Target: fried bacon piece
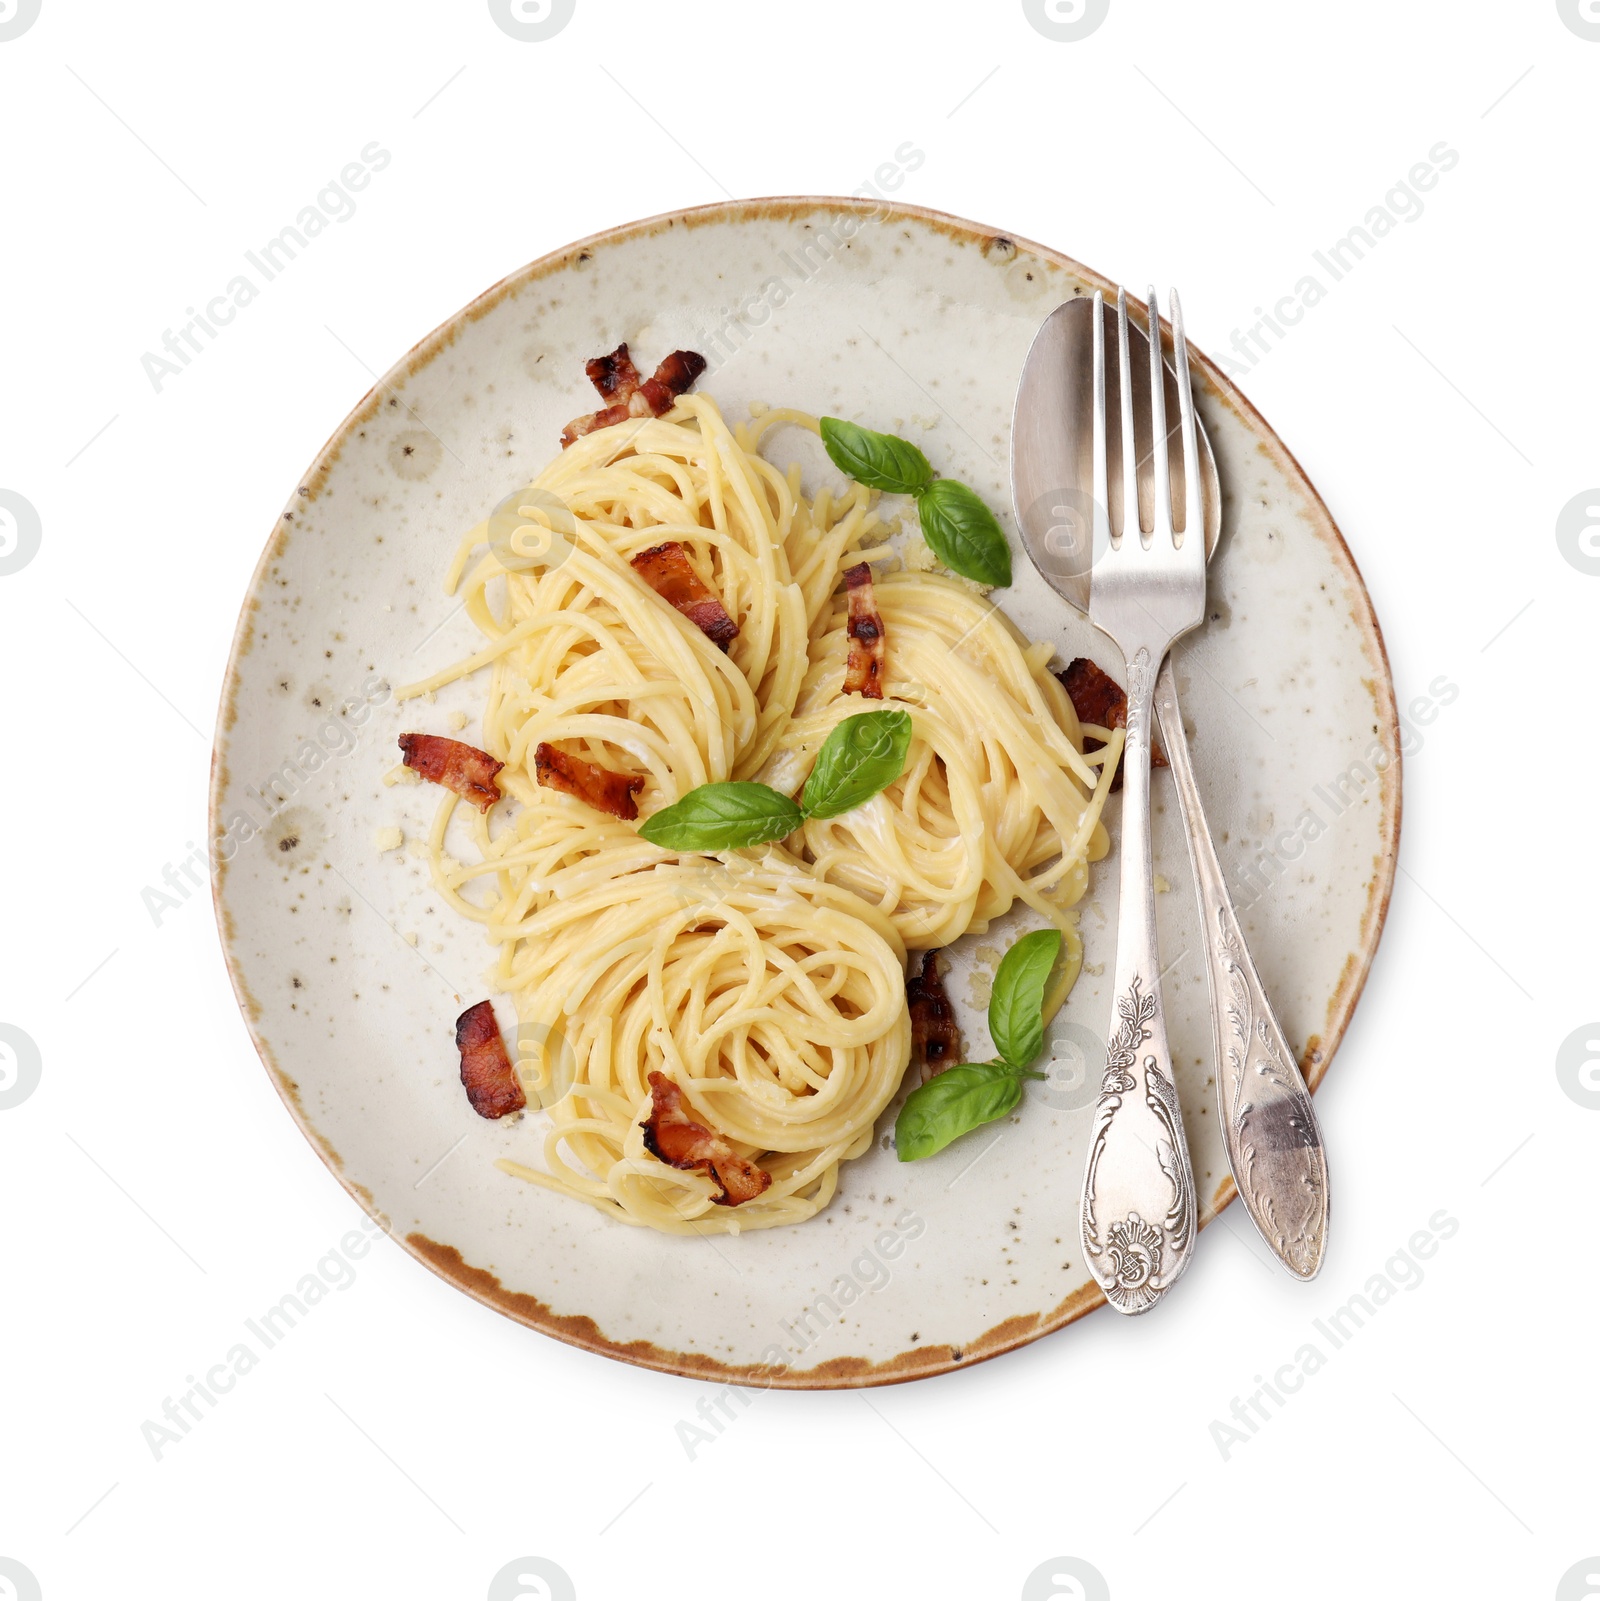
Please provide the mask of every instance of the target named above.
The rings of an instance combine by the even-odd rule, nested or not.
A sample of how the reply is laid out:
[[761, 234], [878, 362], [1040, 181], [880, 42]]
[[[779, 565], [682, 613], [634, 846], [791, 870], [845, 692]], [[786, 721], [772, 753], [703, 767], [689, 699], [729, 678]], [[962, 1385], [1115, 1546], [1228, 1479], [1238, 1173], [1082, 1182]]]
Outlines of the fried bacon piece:
[[567, 448], [579, 438], [632, 417], [661, 416], [670, 410], [676, 399], [690, 387], [706, 368], [705, 358], [694, 351], [677, 350], [663, 360], [649, 379], [641, 379], [624, 342], [608, 355], [590, 359], [585, 371], [603, 398], [611, 402], [606, 408], [571, 420], [561, 435], [562, 448]]
[[657, 1159], [680, 1170], [708, 1172], [721, 1190], [714, 1203], [735, 1207], [758, 1196], [770, 1186], [772, 1176], [755, 1163], [738, 1155], [725, 1138], [690, 1118], [680, 1088], [663, 1074], [653, 1071], [648, 1075], [653, 1101], [649, 1117], [639, 1125], [644, 1131], [644, 1145]]
[[409, 733], [398, 737], [405, 765], [418, 771], [425, 779], [443, 785], [486, 812], [501, 798], [496, 775], [504, 765], [476, 747], [444, 737]]
[[585, 365], [586, 374], [604, 400], [626, 403], [641, 382], [625, 341], [609, 354], [590, 359]]
[[456, 1042], [460, 1055], [460, 1077], [473, 1110], [481, 1117], [493, 1120], [525, 1108], [526, 1097], [509, 1057], [490, 1001], [484, 1000], [461, 1014], [456, 1023]]
[[716, 594], [699, 579], [681, 542], [669, 541], [642, 552], [631, 559], [631, 565], [641, 578], [665, 600], [693, 623], [725, 653], [740, 630]]
[[847, 569], [843, 575], [847, 590], [849, 653], [843, 688], [844, 693], [857, 693], [866, 698], [882, 698], [882, 680], [886, 651], [884, 625], [875, 603], [870, 565], [864, 561]]
[[929, 950], [923, 956], [920, 974], [909, 977], [906, 983], [907, 1002], [912, 1026], [913, 1053], [923, 1063], [923, 1077], [926, 1081], [960, 1060], [960, 1038], [952, 1006], [946, 994], [938, 968], [936, 952]]
[[569, 754], [546, 742], [540, 742], [535, 750], [536, 776], [539, 784], [559, 790], [603, 812], [626, 821], [636, 820], [638, 814], [633, 796], [644, 786], [644, 778], [614, 771]]
[[563, 431], [560, 441], [564, 450], [579, 438], [598, 430], [626, 421], [630, 414], [627, 404], [618, 404], [572, 420]]
[[[696, 352], [679, 350], [672, 353], [660, 363], [651, 378], [643, 381], [638, 388], [637, 397], [642, 397], [651, 414], [659, 416], [670, 410], [678, 397], [689, 389], [706, 368], [706, 359]], [[630, 400], [630, 408], [636, 416], [640, 414], [634, 400]]]
[[[1072, 702], [1079, 720], [1109, 729], [1126, 728], [1126, 692], [1092, 661], [1086, 658], [1075, 658], [1066, 669], [1056, 674]], [[1164, 768], [1169, 764], [1157, 740], [1152, 739], [1151, 762], [1153, 767]], [[1104, 742], [1095, 737], [1084, 735], [1085, 753], [1101, 748]], [[1121, 788], [1123, 776], [1119, 766], [1110, 786], [1114, 791]]]

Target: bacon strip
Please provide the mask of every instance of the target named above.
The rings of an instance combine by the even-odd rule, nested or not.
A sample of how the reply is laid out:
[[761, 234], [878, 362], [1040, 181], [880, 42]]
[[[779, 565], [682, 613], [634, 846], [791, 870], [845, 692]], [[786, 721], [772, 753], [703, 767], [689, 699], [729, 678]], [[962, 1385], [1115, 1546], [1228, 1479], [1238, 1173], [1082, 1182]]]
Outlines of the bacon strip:
[[660, 363], [652, 377], [639, 385], [638, 395], [642, 396], [652, 414], [659, 416], [670, 410], [678, 396], [687, 391], [704, 371], [707, 364], [704, 358], [696, 352], [679, 350], [672, 353]]
[[923, 954], [921, 973], [908, 978], [906, 984], [907, 1003], [911, 1021], [914, 1056], [922, 1062], [924, 1082], [960, 1060], [960, 1037], [953, 1009], [943, 986], [935, 951], [929, 950]]
[[562, 448], [567, 448], [579, 438], [632, 417], [661, 416], [670, 410], [676, 399], [690, 387], [706, 368], [705, 358], [696, 352], [683, 350], [673, 352], [660, 363], [652, 377], [641, 381], [624, 343], [609, 355], [595, 358], [586, 363], [586, 372], [603, 398], [613, 401], [607, 408], [572, 419], [561, 434]]
[[608, 355], [592, 358], [585, 365], [586, 374], [604, 400], [626, 403], [641, 382], [625, 341]]
[[623, 820], [632, 821], [638, 816], [634, 795], [644, 787], [644, 778], [614, 771], [569, 754], [546, 742], [539, 742], [535, 752], [537, 783], [570, 795], [601, 811]]
[[870, 565], [863, 561], [847, 569], [842, 576], [847, 588], [848, 610], [847, 633], [850, 640], [848, 662], [843, 684], [843, 693], [857, 693], [866, 698], [882, 698], [882, 680], [886, 651], [884, 625], [875, 603]]
[[691, 1119], [680, 1088], [666, 1076], [653, 1070], [649, 1075], [653, 1106], [648, 1119], [641, 1123], [646, 1148], [661, 1161], [679, 1170], [708, 1172], [722, 1191], [714, 1200], [717, 1205], [737, 1206], [758, 1196], [770, 1186], [772, 1176], [755, 1163], [738, 1155], [725, 1138]]
[[443, 785], [486, 812], [501, 798], [496, 775], [504, 765], [476, 747], [444, 737], [409, 733], [398, 737], [405, 765], [416, 770], [427, 780]]
[[456, 1023], [456, 1042], [460, 1055], [460, 1077], [473, 1110], [481, 1117], [493, 1120], [525, 1108], [526, 1098], [509, 1057], [490, 1001], [484, 1000], [461, 1014]]
[[715, 593], [700, 580], [680, 542], [670, 541], [641, 552], [630, 563], [647, 584], [726, 652], [740, 630]]
[[[1076, 658], [1056, 676], [1066, 690], [1080, 721], [1111, 729], [1126, 728], [1126, 692], [1092, 661], [1086, 658]], [[1152, 738], [1151, 767], [1164, 768], [1169, 765], [1158, 741]], [[1105, 743], [1096, 737], [1084, 735], [1085, 753], [1099, 749]], [[1111, 783], [1112, 791], [1121, 789], [1123, 777], [1120, 766]]]
[[564, 450], [582, 436], [627, 420], [630, 414], [627, 404], [617, 404], [610, 407], [575, 419], [566, 426], [561, 436], [561, 445]]

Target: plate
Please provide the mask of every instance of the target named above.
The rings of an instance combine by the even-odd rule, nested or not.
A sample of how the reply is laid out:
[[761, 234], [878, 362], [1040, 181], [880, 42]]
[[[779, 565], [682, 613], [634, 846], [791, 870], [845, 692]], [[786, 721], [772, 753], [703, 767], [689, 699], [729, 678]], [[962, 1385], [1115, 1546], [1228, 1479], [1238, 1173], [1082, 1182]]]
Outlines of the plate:
[[[426, 787], [385, 784], [402, 730], [447, 731], [450, 712], [476, 713], [474, 683], [401, 708], [390, 690], [474, 649], [476, 634], [440, 582], [461, 532], [550, 459], [563, 423], [594, 404], [582, 362], [626, 338], [643, 363], [684, 346], [709, 358], [701, 384], [733, 418], [757, 401], [843, 415], [916, 439], [941, 472], [966, 479], [999, 511], [1013, 542], [1017, 583], [995, 597], [1023, 631], [1121, 673], [1115, 650], [1038, 581], [1017, 543], [1007, 480], [1010, 412], [1023, 360], [1038, 324], [1063, 299], [1112, 285], [1055, 250], [931, 211], [856, 200], [793, 197], [707, 207], [621, 226], [538, 260], [502, 281], [422, 341], [355, 408], [299, 483], [270, 538], [243, 607], [224, 686], [212, 773], [214, 893], [227, 963], [251, 1035], [290, 1113], [341, 1182], [418, 1259], [467, 1293], [528, 1326], [591, 1351], [670, 1372], [792, 1389], [875, 1385], [942, 1373], [1038, 1339], [1102, 1303], [1078, 1247], [1077, 1196], [1099, 1074], [1115, 937], [1115, 857], [1098, 865], [1080, 910], [1087, 968], [1051, 1032], [1050, 1074], [1016, 1117], [905, 1166], [886, 1144], [894, 1107], [826, 1212], [802, 1226], [713, 1239], [663, 1237], [499, 1173], [493, 1159], [537, 1151], [537, 1114], [513, 1128], [476, 1118], [458, 1083], [453, 1019], [484, 994], [489, 947], [435, 898], [420, 859], [377, 847], [381, 829], [423, 834], [438, 797]], [[1178, 665], [1200, 786], [1251, 948], [1312, 1086], [1325, 1074], [1361, 992], [1388, 906], [1399, 834], [1401, 737], [1382, 639], [1359, 573], [1325, 506], [1290, 453], [1218, 369], [1202, 360], [1199, 404], [1222, 475], [1225, 530], [1211, 569], [1208, 626], [1183, 644]], [[1234, 1196], [1216, 1120], [1207, 996], [1176, 796], [1157, 781], [1156, 845], [1168, 1018], [1204, 1220]], [[956, 945], [948, 986], [966, 1032], [982, 1031], [982, 973], [1010, 936], [1005, 923]]]

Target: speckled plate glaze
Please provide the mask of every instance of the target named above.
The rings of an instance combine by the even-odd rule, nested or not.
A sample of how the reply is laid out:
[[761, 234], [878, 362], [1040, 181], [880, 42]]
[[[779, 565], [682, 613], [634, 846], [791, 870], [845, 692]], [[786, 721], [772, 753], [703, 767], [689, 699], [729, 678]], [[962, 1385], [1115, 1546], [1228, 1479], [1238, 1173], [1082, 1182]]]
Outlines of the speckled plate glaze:
[[[538, 1161], [539, 1114], [492, 1125], [473, 1116], [458, 1083], [453, 1018], [485, 993], [488, 946], [435, 899], [421, 862], [404, 850], [378, 853], [378, 830], [422, 834], [438, 798], [428, 787], [383, 784], [405, 728], [448, 733], [451, 710], [475, 714], [476, 684], [400, 710], [388, 692], [477, 644], [440, 578], [461, 531], [545, 463], [567, 418], [594, 405], [582, 361], [626, 338], [643, 364], [687, 346], [712, 360], [702, 384], [733, 417], [758, 400], [841, 414], [918, 439], [941, 471], [967, 479], [998, 509], [1014, 540], [1017, 585], [995, 597], [1024, 631], [1121, 672], [1115, 652], [1039, 583], [1015, 540], [1006, 472], [1010, 410], [1027, 347], [1050, 308], [1108, 282], [1055, 251], [927, 210], [800, 197], [713, 206], [622, 226], [521, 268], [422, 341], [354, 410], [304, 476], [269, 541], [243, 609], [222, 699], [211, 793], [216, 902], [228, 966], [253, 1039], [291, 1114], [346, 1188], [432, 1270], [505, 1315], [585, 1349], [671, 1372], [803, 1389], [880, 1384], [937, 1374], [1036, 1340], [1101, 1304], [1079, 1252], [1076, 1210], [1115, 935], [1115, 858], [1101, 865], [1080, 912], [1088, 967], [1053, 1032], [1056, 1068], [1015, 1117], [917, 1164], [899, 1165], [885, 1137], [846, 1170], [833, 1206], [803, 1227], [685, 1240], [630, 1228], [495, 1170], [501, 1153]], [[1287, 449], [1221, 373], [1207, 363], [1200, 402], [1224, 484], [1225, 532], [1210, 575], [1210, 625], [1181, 649], [1180, 677], [1202, 790], [1254, 953], [1312, 1085], [1324, 1074], [1359, 996], [1387, 909], [1400, 826], [1399, 733], [1382, 638], [1355, 565], [1326, 508]], [[1160, 899], [1169, 1020], [1204, 1217], [1234, 1194], [1216, 1124], [1206, 990], [1175, 796], [1158, 782], [1157, 860], [1172, 886]], [[983, 975], [1012, 930], [1003, 925], [960, 942], [950, 985], [967, 1038], [983, 1041]], [[1354, 1159], [1333, 1152], [1336, 1181], [1353, 1182]]]

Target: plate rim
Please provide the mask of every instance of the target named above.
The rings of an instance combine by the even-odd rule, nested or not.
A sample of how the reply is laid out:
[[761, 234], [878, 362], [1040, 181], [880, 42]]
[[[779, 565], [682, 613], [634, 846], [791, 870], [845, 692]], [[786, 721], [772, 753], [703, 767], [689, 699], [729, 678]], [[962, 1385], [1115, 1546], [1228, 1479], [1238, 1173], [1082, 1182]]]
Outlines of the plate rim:
[[[370, 1191], [344, 1171], [343, 1160], [307, 1114], [296, 1083], [257, 1024], [260, 1012], [236, 953], [233, 919], [225, 900], [228, 862], [210, 850], [212, 903], [223, 959], [247, 1032], [274, 1088], [306, 1140], [345, 1191], [415, 1259], [455, 1288], [504, 1316], [581, 1350], [663, 1373], [749, 1387], [811, 1391], [884, 1386], [966, 1369], [1045, 1337], [1106, 1303], [1092, 1280], [1047, 1312], [1009, 1317], [963, 1347], [916, 1346], [882, 1361], [840, 1356], [803, 1370], [726, 1363], [700, 1353], [667, 1349], [648, 1340], [616, 1341], [586, 1315], [560, 1314], [531, 1294], [507, 1289], [492, 1272], [468, 1263], [457, 1249], [416, 1232], [398, 1236]], [[375, 414], [389, 388], [416, 374], [454, 341], [457, 330], [485, 315], [515, 290], [565, 268], [591, 249], [677, 227], [797, 219], [820, 211], [916, 221], [987, 251], [1000, 241], [1033, 252], [1095, 287], [1115, 293], [1114, 282], [1063, 252], [1019, 234], [919, 205], [857, 196], [785, 195], [715, 202], [661, 212], [595, 232], [553, 249], [503, 276], [417, 341], [368, 390], [323, 444], [274, 523], [248, 584], [231, 640], [215, 726], [208, 787], [208, 838], [213, 847], [223, 836], [219, 815], [229, 771], [228, 738], [238, 717], [241, 663], [253, 645], [253, 619], [265, 575], [286, 549], [295, 530], [293, 512], [316, 500], [349, 435]], [[1397, 869], [1402, 810], [1403, 762], [1395, 687], [1382, 629], [1361, 572], [1326, 502], [1291, 450], [1256, 407], [1209, 357], [1190, 346], [1218, 399], [1233, 411], [1309, 499], [1313, 529], [1353, 580], [1353, 618], [1374, 649], [1379, 672], [1370, 684], [1383, 742], [1393, 752], [1381, 798], [1380, 845], [1356, 943], [1325, 1008], [1324, 1033], [1310, 1037], [1300, 1062], [1310, 1090], [1319, 1088], [1359, 1003], [1385, 927]], [[1232, 1175], [1223, 1178], [1199, 1227], [1206, 1227], [1238, 1196]]]

